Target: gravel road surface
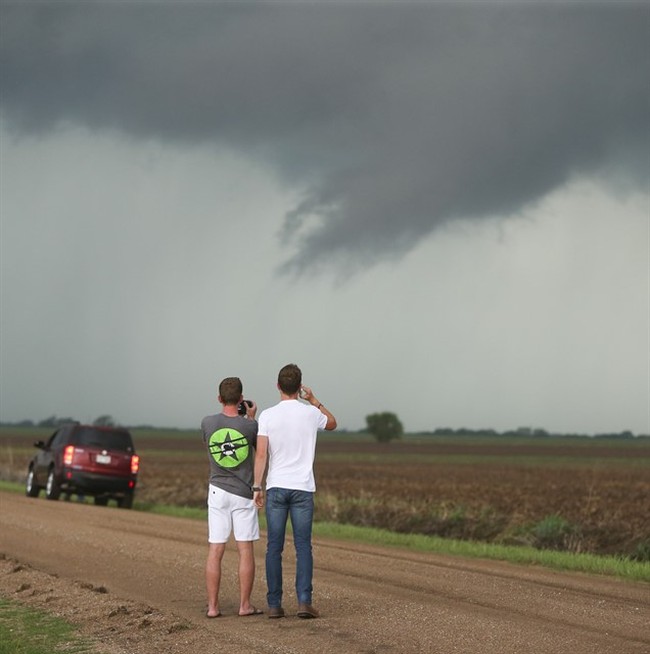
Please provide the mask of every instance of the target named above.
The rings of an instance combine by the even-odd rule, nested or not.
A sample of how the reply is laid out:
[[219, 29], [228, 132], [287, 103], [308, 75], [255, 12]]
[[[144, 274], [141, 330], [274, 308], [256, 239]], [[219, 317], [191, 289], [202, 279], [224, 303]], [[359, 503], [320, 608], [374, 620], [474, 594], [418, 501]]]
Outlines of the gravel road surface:
[[[650, 646], [650, 585], [600, 577], [556, 572], [534, 567], [460, 558], [318, 538], [314, 543], [315, 565], [314, 602], [323, 615], [317, 620], [298, 620], [293, 589], [293, 547], [290, 541], [285, 551], [285, 619], [271, 621], [265, 616], [237, 617], [236, 549], [230, 543], [225, 557], [221, 596], [222, 619], [205, 619], [204, 570], [207, 526], [201, 521], [159, 516], [141, 512], [0, 493], [0, 595], [63, 617], [77, 624], [99, 654], [197, 653], [258, 654], [420, 654], [427, 653], [536, 654], [649, 654]], [[252, 602], [265, 610], [264, 561], [265, 535], [256, 546], [257, 576]]]

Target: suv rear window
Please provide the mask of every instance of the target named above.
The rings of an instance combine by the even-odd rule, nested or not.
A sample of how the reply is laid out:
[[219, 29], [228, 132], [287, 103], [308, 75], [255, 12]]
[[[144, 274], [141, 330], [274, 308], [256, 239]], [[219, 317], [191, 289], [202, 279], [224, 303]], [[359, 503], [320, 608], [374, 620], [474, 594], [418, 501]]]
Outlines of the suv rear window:
[[76, 445], [92, 447], [100, 447], [106, 449], [125, 451], [132, 452], [134, 450], [130, 433], [126, 431], [113, 431], [88, 428], [82, 428], [75, 431], [71, 438], [71, 442]]

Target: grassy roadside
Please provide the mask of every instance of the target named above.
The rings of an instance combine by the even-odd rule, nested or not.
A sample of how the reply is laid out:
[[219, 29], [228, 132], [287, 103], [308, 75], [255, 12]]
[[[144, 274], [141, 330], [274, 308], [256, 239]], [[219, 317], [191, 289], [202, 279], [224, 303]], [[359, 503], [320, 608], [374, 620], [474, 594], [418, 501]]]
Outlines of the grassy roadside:
[[513, 546], [448, 539], [438, 537], [415, 534], [400, 534], [384, 530], [329, 523], [314, 524], [314, 534], [320, 536], [366, 543], [380, 546], [397, 547], [425, 552], [472, 558], [479, 558], [497, 560], [524, 565], [536, 565], [558, 570], [619, 577], [631, 581], [650, 582], [650, 564], [631, 560], [626, 558], [543, 550], [522, 546]]
[[60, 652], [68, 654], [91, 654], [97, 651], [90, 642], [78, 635], [77, 629], [66, 621], [7, 600], [0, 598], [0, 654], [56, 654]]
[[[480, 558], [498, 560], [523, 565], [537, 565], [557, 570], [618, 577], [629, 581], [650, 582], [650, 564], [619, 557], [543, 550], [522, 546], [513, 546], [448, 539], [416, 534], [402, 534], [379, 529], [320, 522], [314, 524], [313, 532], [316, 537], [331, 538], [381, 546], [396, 547], [426, 552], [471, 558]], [[162, 515], [205, 520], [207, 515], [204, 509], [163, 505], [146, 504], [135, 501], [134, 509]], [[17, 483], [0, 481], [0, 490], [12, 492], [24, 492], [24, 487]], [[260, 512], [260, 526], [265, 529], [264, 515]]]

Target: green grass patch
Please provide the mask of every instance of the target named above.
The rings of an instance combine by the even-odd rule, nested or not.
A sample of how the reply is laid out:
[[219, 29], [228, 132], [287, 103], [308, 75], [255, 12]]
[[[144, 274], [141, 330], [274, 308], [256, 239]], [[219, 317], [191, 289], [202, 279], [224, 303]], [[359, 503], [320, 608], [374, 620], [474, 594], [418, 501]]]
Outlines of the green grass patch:
[[474, 558], [498, 560], [527, 565], [539, 565], [557, 570], [614, 576], [633, 581], [650, 582], [650, 565], [625, 558], [540, 550], [529, 547], [480, 543], [413, 534], [400, 534], [384, 530], [331, 523], [315, 523], [313, 531], [316, 536], [364, 543], [382, 546], [397, 547], [432, 553]]
[[74, 626], [65, 621], [42, 612], [28, 608], [14, 602], [0, 598], [0, 654], [56, 654], [60, 653], [73, 654], [90, 654], [97, 651], [94, 645], [88, 640], [79, 636]]
[[182, 518], [207, 520], [207, 509], [201, 508], [178, 506], [154, 504], [146, 503], [135, 501], [133, 509], [153, 513], [159, 515]]
[[25, 493], [25, 484], [0, 480], [0, 491], [10, 492], [17, 493]]

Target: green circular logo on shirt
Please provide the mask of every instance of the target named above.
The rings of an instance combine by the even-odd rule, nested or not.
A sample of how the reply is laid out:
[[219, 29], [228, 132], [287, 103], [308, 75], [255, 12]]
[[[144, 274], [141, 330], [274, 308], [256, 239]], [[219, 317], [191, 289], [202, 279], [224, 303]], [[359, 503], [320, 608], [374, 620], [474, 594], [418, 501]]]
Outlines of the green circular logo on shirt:
[[214, 461], [220, 466], [226, 468], [230, 468], [237, 467], [248, 458], [250, 451], [250, 447], [248, 441], [245, 436], [235, 429], [229, 428], [223, 428], [214, 432], [210, 437], [208, 443], [210, 453]]

